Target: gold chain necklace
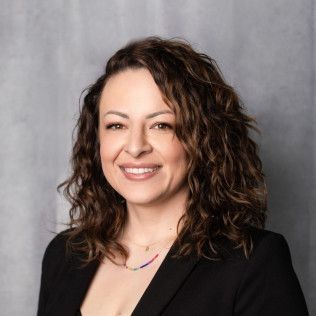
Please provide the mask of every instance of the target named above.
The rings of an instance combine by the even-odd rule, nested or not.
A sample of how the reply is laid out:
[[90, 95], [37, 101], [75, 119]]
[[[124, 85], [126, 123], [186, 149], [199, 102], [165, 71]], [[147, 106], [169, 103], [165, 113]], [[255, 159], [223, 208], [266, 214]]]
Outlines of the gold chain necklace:
[[[148, 251], [149, 251], [151, 246], [156, 244], [162, 241], [171, 239], [175, 239], [177, 237], [175, 234], [174, 236], [162, 239], [153, 243], [152, 243], [145, 245], [141, 245], [137, 243], [130, 241], [128, 242], [133, 244], [140, 247], [145, 248], [146, 253]], [[124, 241], [123, 239], [122, 241]]]
[[[152, 263], [159, 255], [165, 247], [162, 247], [160, 251], [151, 259], [143, 264], [139, 265], [141, 266], [133, 267], [129, 266], [125, 263], [126, 264], [120, 264], [120, 266], [124, 267], [129, 270], [132, 271], [137, 271], [143, 268], [144, 268]], [[171, 238], [166, 239], [169, 241]], [[146, 249], [145, 251], [148, 251], [147, 248]], [[146, 246], [144, 247], [148, 247], [148, 245]], [[153, 244], [155, 244], [154, 242]]]

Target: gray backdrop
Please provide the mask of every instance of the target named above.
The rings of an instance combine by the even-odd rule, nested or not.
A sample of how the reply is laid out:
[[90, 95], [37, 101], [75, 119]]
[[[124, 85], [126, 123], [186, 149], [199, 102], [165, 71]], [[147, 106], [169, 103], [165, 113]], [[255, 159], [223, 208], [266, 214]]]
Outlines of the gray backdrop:
[[56, 223], [67, 219], [67, 205], [55, 191], [55, 187], [67, 175], [72, 131], [78, 112], [78, 100], [80, 91], [99, 76], [107, 58], [129, 40], [150, 35], [159, 35], [165, 37], [183, 37], [190, 41], [196, 49], [206, 52], [216, 59], [226, 78], [239, 92], [250, 114], [257, 117], [263, 135], [255, 137], [260, 147], [269, 190], [269, 220], [266, 228], [283, 234], [290, 245], [293, 263], [307, 300], [311, 314], [316, 314], [316, 268], [315, 195], [316, 191], [315, 176], [315, 79], [315, 6], [311, 0], [211, 0], [190, 0], [79, 1], [1, 0], [0, 20], [1, 136], [0, 156], [1, 160], [0, 199], [1, 220], [0, 297], [1, 315], [34, 315], [37, 304], [42, 255], [47, 243], [53, 236], [48, 230], [60, 230], [65, 227]]

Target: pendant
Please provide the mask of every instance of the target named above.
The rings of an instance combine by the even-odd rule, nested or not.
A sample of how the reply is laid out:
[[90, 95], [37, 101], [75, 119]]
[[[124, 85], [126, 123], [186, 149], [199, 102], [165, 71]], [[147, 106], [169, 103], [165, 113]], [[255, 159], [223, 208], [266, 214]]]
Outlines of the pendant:
[[146, 246], [145, 251], [148, 251], [149, 250], [149, 246]]

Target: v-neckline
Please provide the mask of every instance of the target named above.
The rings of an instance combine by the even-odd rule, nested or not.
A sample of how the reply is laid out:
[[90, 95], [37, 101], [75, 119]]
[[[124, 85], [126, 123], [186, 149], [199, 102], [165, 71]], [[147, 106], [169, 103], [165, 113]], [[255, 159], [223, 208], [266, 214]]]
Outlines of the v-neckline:
[[[155, 278], [157, 278], [157, 273], [159, 278], [160, 271], [159, 273], [159, 270], [163, 267], [161, 266], [166, 265], [166, 263], [175, 252], [176, 245], [176, 241], [175, 239], [167, 253], [163, 259], [157, 270], [154, 274], [152, 278], [134, 308], [131, 314], [131, 316], [136, 316], [135, 311], [140, 309], [142, 307], [138, 307], [142, 304], [143, 304], [144, 296], [147, 295], [147, 292], [150, 292], [152, 284]], [[98, 270], [101, 264], [101, 263], [98, 262], [97, 266], [90, 280], [90, 281], [85, 288], [85, 291], [82, 299], [78, 308], [79, 312], [79, 316], [83, 316], [80, 309], [84, 299], [90, 286], [92, 281]]]
[[[192, 254], [188, 256], [178, 259], [171, 257], [177, 250], [177, 240], [175, 240], [140, 298], [131, 315], [134, 316], [141, 316], [145, 315], [158, 316], [172, 298], [185, 279], [198, 261], [197, 256]], [[53, 315], [74, 315], [79, 310], [94, 276], [100, 264], [99, 260], [94, 260], [82, 269], [78, 269], [81, 255], [77, 254], [72, 258], [70, 266], [66, 268], [65, 277], [59, 287], [59, 292], [55, 295], [51, 309]]]
[[178, 259], [172, 258], [178, 249], [177, 240], [175, 240], [166, 255], [138, 302], [135, 307], [131, 315], [132, 316], [141, 316], [145, 315], [158, 316], [163, 308], [168, 304], [176, 291], [183, 282], [185, 278], [197, 263], [199, 259], [193, 254], [190, 255], [184, 258]]

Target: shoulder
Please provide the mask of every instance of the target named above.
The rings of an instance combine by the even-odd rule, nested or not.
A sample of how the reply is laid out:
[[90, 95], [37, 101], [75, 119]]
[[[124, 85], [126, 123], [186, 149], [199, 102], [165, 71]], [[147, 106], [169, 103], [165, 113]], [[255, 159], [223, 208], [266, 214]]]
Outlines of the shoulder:
[[250, 257], [250, 261], [251, 260], [262, 258], [262, 259], [267, 258], [271, 258], [275, 257], [278, 260], [283, 261], [287, 261], [291, 260], [290, 252], [288, 244], [284, 236], [281, 234], [267, 230], [253, 228], [251, 233], [253, 242], [253, 251]]
[[66, 246], [67, 235], [66, 234], [72, 229], [68, 229], [60, 232], [55, 235], [48, 244], [45, 250], [44, 255], [44, 259], [48, 259], [52, 256], [54, 256], [57, 254], [63, 254], [65, 250]]
[[[249, 259], [245, 259], [245, 272], [254, 273], [264, 272], [265, 274], [270, 273], [280, 272], [280, 270], [292, 274], [293, 272], [292, 262], [290, 250], [287, 241], [283, 235], [278, 233], [267, 230], [252, 228], [251, 235], [253, 243], [253, 247], [252, 252]], [[281, 273], [278, 277], [286, 276], [286, 273]]]
[[253, 247], [249, 259], [246, 259], [245, 255], [242, 248], [236, 248], [235, 244], [231, 241], [224, 239], [220, 240], [219, 245], [225, 260], [234, 260], [241, 261], [247, 264], [254, 261], [254, 260], [263, 259], [269, 256], [273, 256], [274, 254], [278, 254], [279, 259], [289, 260], [290, 253], [288, 244], [284, 236], [278, 233], [263, 229], [252, 227], [250, 230], [250, 238], [251, 236]]
[[70, 258], [67, 258], [66, 248], [67, 238], [67, 233], [72, 229], [68, 229], [59, 233], [50, 241], [45, 250], [42, 261], [42, 268], [40, 289], [38, 303], [38, 308], [37, 315], [44, 315], [48, 303], [53, 292], [58, 288], [58, 284], [62, 281], [69, 268]]
[[[239, 259], [242, 266], [238, 289], [236, 295], [235, 310], [237, 315], [242, 314], [246, 311], [251, 315], [257, 314], [260, 310], [263, 315], [307, 315], [307, 308], [303, 293], [298, 279], [293, 267], [289, 246], [284, 236], [278, 233], [266, 230], [258, 229], [253, 229], [251, 233], [253, 241], [253, 251], [248, 259]], [[240, 250], [232, 255], [241, 258]], [[278, 303], [282, 301], [285, 305]]]
[[279, 273], [279, 278], [286, 277], [290, 274], [293, 275], [293, 270], [291, 254], [287, 240], [282, 234], [263, 229], [251, 228], [250, 232], [253, 246], [249, 258], [246, 257], [242, 248], [238, 248], [230, 241], [225, 240], [222, 244], [223, 248], [224, 259], [228, 262], [238, 263], [242, 268], [245, 274], [257, 274], [258, 276], [268, 274]]
[[49, 280], [54, 278], [58, 273], [62, 269], [69, 263], [70, 259], [67, 255], [66, 248], [67, 236], [66, 234], [72, 229], [68, 229], [62, 231], [52, 238], [52, 239], [47, 246], [44, 253], [42, 261], [42, 274], [45, 280]]

